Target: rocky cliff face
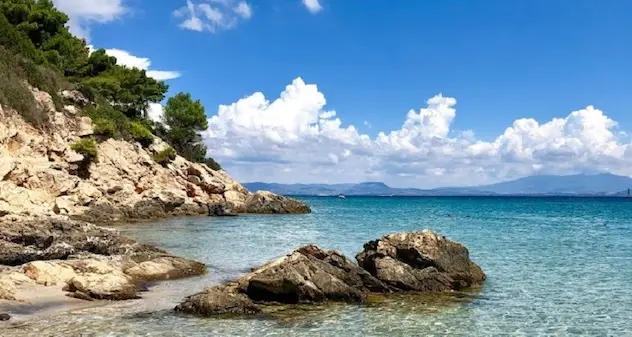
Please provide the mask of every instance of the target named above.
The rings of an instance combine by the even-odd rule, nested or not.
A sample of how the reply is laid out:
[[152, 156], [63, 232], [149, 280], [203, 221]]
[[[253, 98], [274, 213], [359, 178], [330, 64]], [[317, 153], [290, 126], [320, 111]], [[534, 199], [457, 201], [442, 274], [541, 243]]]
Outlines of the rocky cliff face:
[[242, 213], [305, 213], [311, 210], [302, 203], [264, 192], [250, 193], [240, 184], [222, 171], [215, 171], [202, 164], [190, 162], [179, 156], [165, 167], [152, 160], [152, 155], [166, 148], [167, 144], [157, 137], [149, 148], [143, 148], [140, 144], [111, 139], [98, 144], [98, 160], [90, 165], [88, 175], [79, 176], [78, 171], [84, 156], [70, 149], [70, 144], [79, 139], [93, 134], [92, 121], [87, 117], [81, 117], [76, 106], [67, 106], [63, 112], [56, 111], [50, 96], [34, 89], [33, 94], [40, 108], [48, 112], [52, 124], [49, 130], [43, 131], [34, 128], [15, 112], [0, 110], [0, 216], [9, 214], [34, 215], [64, 215], [91, 221], [113, 221], [131, 219], [145, 219], [176, 215], [206, 214], [210, 207], [220, 205], [221, 213], [237, 212]]

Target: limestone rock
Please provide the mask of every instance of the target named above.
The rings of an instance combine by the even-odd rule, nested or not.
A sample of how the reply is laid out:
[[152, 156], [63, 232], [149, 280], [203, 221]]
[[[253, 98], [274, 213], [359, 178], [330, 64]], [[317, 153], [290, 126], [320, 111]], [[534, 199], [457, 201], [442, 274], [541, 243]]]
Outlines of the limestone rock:
[[337, 252], [326, 252], [315, 246], [307, 246], [299, 249], [290, 254], [270, 263], [266, 264], [243, 277], [224, 285], [214, 287], [187, 298], [175, 309], [184, 312], [208, 315], [229, 313], [250, 314], [259, 312], [256, 304], [283, 303], [287, 304], [314, 303], [328, 301], [362, 302], [370, 291], [390, 291], [387, 286]]
[[418, 290], [437, 291], [456, 290], [482, 283], [486, 277], [480, 267], [470, 260], [468, 251], [463, 245], [449, 240], [430, 231], [424, 231], [416, 233], [404, 233], [387, 235], [380, 239], [366, 243], [363, 251], [356, 256], [359, 265], [368, 271], [377, 278], [397, 289], [404, 290]]
[[76, 90], [63, 90], [60, 94], [62, 98], [63, 98], [79, 106], [84, 107], [89, 105], [90, 101], [80, 92]]
[[161, 280], [167, 280], [199, 275], [204, 274], [206, 270], [204, 264], [194, 261], [171, 256], [165, 256], [142, 262], [130, 268], [125, 270], [126, 274], [140, 280], [148, 281]]
[[10, 157], [6, 157], [2, 156], [1, 158], [0, 156], [0, 181], [5, 179], [4, 178], [15, 169], [16, 165], [14, 160]]
[[34, 261], [24, 265], [24, 272], [26, 276], [34, 280], [38, 284], [48, 286], [62, 284], [66, 284], [71, 279], [77, 275], [72, 268], [63, 264], [58, 262], [40, 261]]
[[115, 272], [104, 274], [96, 274], [90, 273], [75, 277], [68, 281], [66, 290], [72, 293], [77, 292], [84, 294], [93, 299], [108, 300], [123, 300], [140, 298], [137, 293], [141, 288], [138, 283], [128, 276], [120, 272]]
[[219, 286], [208, 289], [200, 293], [187, 297], [181, 304], [177, 306], [175, 310], [180, 312], [196, 314], [205, 316], [224, 315], [247, 315], [262, 312], [246, 295], [232, 291], [223, 286]]
[[245, 202], [245, 211], [248, 213], [273, 214], [293, 214], [310, 213], [311, 209], [304, 203], [297, 200], [284, 197], [265, 191], [259, 191], [248, 196]]
[[88, 136], [94, 134], [94, 127], [92, 121], [89, 117], [83, 117], [79, 118], [78, 124], [78, 128], [77, 135], [81, 137]]

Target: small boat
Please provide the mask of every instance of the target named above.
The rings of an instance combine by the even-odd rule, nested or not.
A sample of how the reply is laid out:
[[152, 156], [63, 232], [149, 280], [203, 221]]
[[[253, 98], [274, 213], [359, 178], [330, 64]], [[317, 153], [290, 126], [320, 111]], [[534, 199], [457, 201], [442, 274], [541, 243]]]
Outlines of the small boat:
[[343, 195], [341, 193], [338, 197], [342, 199], [346, 199], [347, 198]]

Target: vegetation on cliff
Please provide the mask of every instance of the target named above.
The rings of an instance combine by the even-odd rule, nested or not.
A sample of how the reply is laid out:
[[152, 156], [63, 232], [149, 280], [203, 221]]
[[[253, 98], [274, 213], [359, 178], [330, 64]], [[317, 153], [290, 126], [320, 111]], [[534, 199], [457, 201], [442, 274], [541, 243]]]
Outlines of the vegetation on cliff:
[[67, 29], [68, 16], [55, 8], [52, 0], [3, 0], [0, 4], [0, 104], [14, 109], [33, 125], [40, 128], [46, 128], [49, 122], [46, 113], [38, 110], [27, 84], [49, 93], [59, 111], [63, 105], [59, 92], [65, 89], [75, 89], [84, 94], [91, 102], [91, 106], [84, 109], [84, 113], [93, 120], [99, 140], [110, 138], [135, 140], [147, 147], [153, 141], [153, 133], [162, 136], [182, 156], [192, 161], [210, 163], [214, 169], [221, 169], [214, 160], [206, 158], [207, 148], [201, 141], [199, 132], [205, 129], [207, 124], [203, 105], [198, 101], [193, 101], [189, 93], [180, 93], [170, 99], [166, 109], [164, 123], [155, 123], [146, 118], [150, 103], [159, 103], [164, 99], [169, 87], [164, 82], [148, 77], [145, 70], [117, 65], [116, 58], [108, 55], [104, 49], [90, 50], [85, 40], [73, 36]]

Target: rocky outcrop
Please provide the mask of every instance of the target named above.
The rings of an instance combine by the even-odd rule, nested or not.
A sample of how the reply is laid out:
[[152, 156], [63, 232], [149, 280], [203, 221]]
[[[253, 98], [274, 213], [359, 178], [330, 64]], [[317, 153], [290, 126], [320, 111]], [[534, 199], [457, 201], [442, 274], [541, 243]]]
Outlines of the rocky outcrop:
[[308, 213], [311, 211], [309, 207], [302, 202], [293, 199], [289, 199], [266, 191], [258, 191], [255, 193], [247, 196], [243, 210], [248, 213], [271, 214], [299, 214]]
[[388, 291], [388, 287], [342, 255], [334, 251], [326, 252], [313, 245], [303, 247], [275, 261], [262, 266], [244, 277], [224, 285], [213, 287], [189, 297], [175, 309], [179, 311], [207, 315], [219, 314], [256, 313], [260, 311], [256, 304], [271, 303], [297, 304], [302, 303], [314, 303], [327, 301], [362, 302], [370, 291]]
[[425, 231], [416, 233], [391, 234], [365, 244], [363, 251], [356, 256], [359, 265], [368, 271], [374, 276], [394, 288], [401, 290], [432, 291], [440, 291], [457, 290], [479, 284], [485, 280], [486, 276], [478, 265], [470, 260], [467, 248], [460, 244], [449, 240], [430, 231]]
[[358, 255], [359, 266], [335, 251], [326, 252], [314, 245], [302, 247], [290, 254], [256, 269], [242, 278], [210, 288], [186, 298], [175, 310], [181, 312], [208, 316], [230, 314], [255, 314], [261, 312], [266, 305], [285, 304], [305, 304], [332, 301], [360, 303], [372, 292], [386, 293], [403, 291], [440, 292], [456, 290], [481, 283], [486, 278], [481, 269], [469, 259], [466, 247], [428, 231], [418, 233], [392, 234], [366, 244], [363, 252]]
[[122, 236], [115, 230], [100, 227], [84, 222], [65, 219], [61, 217], [38, 217], [26, 219], [14, 216], [0, 217], [0, 264], [17, 266], [0, 272], [0, 297], [4, 299], [15, 300], [15, 291], [18, 286], [25, 283], [44, 286], [56, 286], [63, 287], [75, 297], [85, 299], [98, 299], [119, 300], [137, 298], [138, 292], [144, 290], [144, 284], [150, 281], [168, 280], [204, 274], [207, 269], [202, 263], [170, 255], [159, 249], [138, 243], [131, 239]]
[[66, 100], [73, 103], [63, 112], [56, 112], [50, 94], [33, 89], [34, 97], [41, 108], [50, 114], [51, 127], [45, 131], [36, 129], [15, 112], [2, 110], [0, 114], [0, 216], [8, 214], [31, 215], [64, 215], [89, 221], [98, 222], [159, 218], [174, 215], [208, 215], [210, 206], [217, 205], [232, 211], [212, 215], [228, 215], [233, 212], [246, 213], [305, 213], [311, 210], [301, 202], [267, 193], [250, 193], [240, 184], [223, 171], [215, 171], [203, 164], [190, 162], [179, 156], [166, 165], [157, 164], [152, 157], [169, 146], [160, 139], [155, 137], [153, 144], [144, 149], [140, 144], [121, 140], [109, 139], [98, 143], [98, 159], [85, 168], [83, 156], [70, 149], [70, 145], [78, 139], [92, 135], [95, 131], [90, 118], [81, 115], [76, 111], [89, 104], [78, 92], [68, 91], [61, 94]]

